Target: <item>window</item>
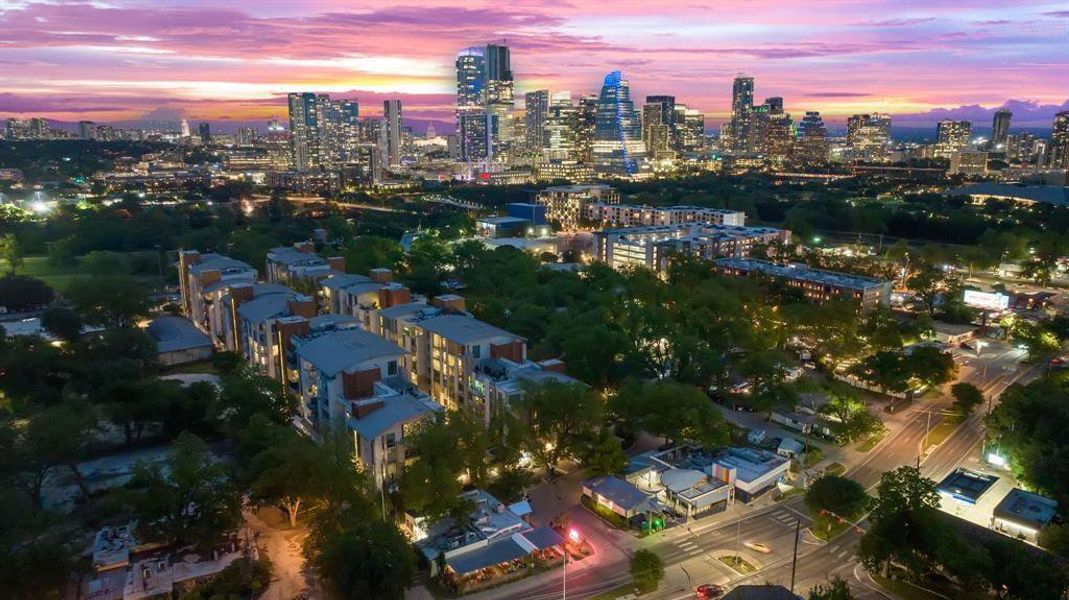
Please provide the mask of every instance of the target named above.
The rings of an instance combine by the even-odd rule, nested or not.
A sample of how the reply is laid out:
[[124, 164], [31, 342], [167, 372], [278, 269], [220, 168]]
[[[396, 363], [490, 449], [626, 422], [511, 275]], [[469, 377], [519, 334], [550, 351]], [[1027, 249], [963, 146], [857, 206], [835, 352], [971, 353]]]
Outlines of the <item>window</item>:
[[392, 376], [397, 374], [398, 370], [397, 361], [389, 361], [387, 365], [387, 372], [388, 376]]
[[471, 348], [471, 354], [473, 358], [477, 359], [481, 358], [481, 345], [472, 345]]
[[396, 443], [396, 434], [392, 432], [385, 435], [385, 444], [386, 448], [393, 448]]

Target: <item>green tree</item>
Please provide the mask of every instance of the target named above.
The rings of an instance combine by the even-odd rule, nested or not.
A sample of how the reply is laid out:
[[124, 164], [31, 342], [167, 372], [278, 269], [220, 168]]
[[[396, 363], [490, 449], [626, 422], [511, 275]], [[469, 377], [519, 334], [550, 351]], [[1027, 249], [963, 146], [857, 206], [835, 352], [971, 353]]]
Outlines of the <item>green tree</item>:
[[840, 577], [836, 576], [829, 581], [828, 586], [818, 585], [811, 589], [808, 596], [808, 600], [857, 600], [848, 583]]
[[211, 549], [239, 524], [242, 504], [240, 492], [230, 479], [226, 468], [215, 460], [205, 443], [195, 435], [184, 433], [174, 442], [174, 454], [165, 470], [140, 463], [135, 469], [131, 487], [139, 491], [136, 502], [139, 531], [143, 539], [178, 544], [192, 544], [205, 549]]
[[930, 264], [923, 264], [920, 269], [907, 280], [908, 287], [913, 290], [929, 317], [934, 316], [935, 307], [946, 282], [945, 272]]
[[926, 385], [931, 386], [941, 385], [952, 380], [957, 371], [957, 367], [951, 354], [932, 346], [918, 346], [913, 348], [910, 354], [903, 359], [912, 377]]
[[93, 251], [88, 254], [82, 259], [81, 270], [94, 275], [117, 275], [128, 274], [132, 272], [131, 266], [125, 255], [116, 252], [104, 251]]
[[1055, 554], [1059, 555], [1065, 558], [1069, 558], [1069, 525], [1056, 523], [1045, 526], [1039, 533], [1038, 538], [1039, 545]]
[[863, 564], [871, 570], [882, 569], [886, 577], [891, 561], [904, 565], [912, 574], [919, 574], [932, 565], [939, 549], [943, 548], [955, 535], [948, 531], [938, 514], [939, 499], [935, 482], [921, 476], [919, 469], [907, 465], [883, 474], [877, 488], [877, 495], [870, 505], [869, 519], [871, 526], [860, 541], [858, 555]]
[[321, 575], [332, 598], [359, 600], [400, 600], [415, 573], [415, 557], [408, 540], [393, 523], [378, 521], [353, 523], [339, 531], [314, 530], [305, 543], [304, 550], [307, 561]]
[[46, 478], [58, 468], [67, 468], [84, 496], [88, 496], [88, 491], [84, 477], [78, 467], [83, 448], [88, 442], [96, 422], [89, 407], [71, 403], [49, 407], [32, 416], [28, 422], [15, 430], [13, 464], [20, 467], [14, 481], [15, 485], [27, 494], [35, 508], [43, 508], [43, 489]]
[[728, 429], [721, 415], [704, 392], [693, 386], [670, 381], [640, 383], [632, 381], [620, 389], [613, 401], [613, 411], [633, 430], [644, 430], [668, 440], [681, 441], [696, 441], [708, 447], [720, 445], [727, 441]]
[[41, 325], [43, 329], [56, 338], [69, 342], [77, 341], [80, 337], [83, 325], [80, 317], [76, 312], [64, 307], [53, 306], [45, 310], [41, 315]]
[[47, 246], [48, 265], [55, 269], [65, 269], [75, 266], [77, 262], [74, 255], [72, 238], [65, 238], [50, 242]]
[[609, 428], [605, 427], [599, 430], [583, 458], [583, 464], [586, 468], [590, 476], [613, 474], [618, 474], [624, 471], [628, 463], [628, 458], [619, 441]]
[[642, 593], [648, 593], [655, 590], [664, 576], [664, 567], [662, 558], [650, 550], [644, 549], [639, 549], [630, 558], [629, 569], [634, 586]]
[[975, 385], [967, 382], [961, 382], [954, 384], [951, 388], [951, 393], [954, 399], [954, 403], [964, 415], [970, 415], [976, 407], [983, 403], [984, 399], [983, 394]]
[[805, 501], [810, 510], [821, 515], [827, 522], [829, 529], [837, 517], [845, 519], [852, 519], [860, 515], [867, 505], [869, 498], [862, 486], [851, 479], [833, 475], [825, 475], [812, 483], [806, 493]]
[[276, 424], [286, 424], [295, 414], [297, 407], [296, 399], [279, 386], [278, 382], [248, 367], [244, 367], [234, 374], [223, 376], [216, 404], [211, 411], [214, 417], [220, 421], [223, 429], [233, 435], [242, 430], [254, 415], [263, 414]]
[[372, 269], [379, 268], [396, 269], [397, 265], [404, 259], [404, 252], [400, 245], [394, 240], [376, 236], [360, 236], [355, 238], [344, 252], [346, 270], [351, 273], [366, 274]]
[[112, 328], [128, 327], [134, 325], [138, 319], [148, 313], [149, 307], [147, 291], [145, 286], [132, 277], [124, 275], [95, 275], [90, 277], [77, 279], [71, 283], [66, 294], [86, 323]]
[[561, 459], [578, 457], [583, 452], [583, 445], [592, 431], [603, 422], [604, 404], [590, 388], [580, 383], [570, 383], [551, 381], [540, 385], [532, 385], [525, 387], [523, 396], [515, 408], [522, 415], [521, 420], [526, 423], [530, 431], [529, 451], [543, 464], [552, 469]]
[[31, 277], [19, 275], [7, 275], [0, 278], [0, 306], [6, 307], [10, 311], [15, 311], [34, 308], [49, 304], [53, 300], [55, 295], [53, 289], [42, 280]]
[[18, 240], [15, 235], [11, 233], [7, 233], [0, 237], [0, 263], [4, 264], [7, 271], [8, 275], [14, 275], [15, 271], [23, 265], [23, 255]]

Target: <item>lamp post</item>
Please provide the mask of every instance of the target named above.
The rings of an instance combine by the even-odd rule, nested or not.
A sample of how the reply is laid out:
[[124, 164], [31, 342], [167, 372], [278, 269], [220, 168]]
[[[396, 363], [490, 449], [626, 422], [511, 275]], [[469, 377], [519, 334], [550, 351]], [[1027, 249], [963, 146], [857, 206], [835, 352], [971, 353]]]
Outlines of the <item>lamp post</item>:
[[[567, 585], [566, 580], [568, 559], [569, 553], [567, 546], [567, 540], [564, 546], [564, 557], [562, 583], [562, 600], [566, 600], [567, 596]], [[568, 538], [574, 543], [578, 543], [580, 538], [577, 529], [571, 528], [568, 533]]]

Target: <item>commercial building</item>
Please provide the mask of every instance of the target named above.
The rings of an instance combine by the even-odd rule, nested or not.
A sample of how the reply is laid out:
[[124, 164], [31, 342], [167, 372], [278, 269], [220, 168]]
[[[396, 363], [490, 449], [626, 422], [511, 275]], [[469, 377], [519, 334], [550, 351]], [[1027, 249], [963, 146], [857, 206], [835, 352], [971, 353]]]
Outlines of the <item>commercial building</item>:
[[525, 93], [525, 138], [528, 151], [532, 153], [539, 153], [543, 145], [543, 134], [545, 129], [549, 107], [549, 100], [550, 94], [548, 90], [538, 90]]
[[940, 120], [937, 124], [937, 139], [934, 149], [934, 156], [939, 157], [950, 158], [954, 154], [968, 149], [971, 141], [971, 123], [966, 121]]
[[670, 511], [689, 519], [724, 511], [733, 498], [733, 487], [723, 480], [712, 476], [713, 455], [696, 447], [687, 445], [674, 447], [666, 450], [652, 450], [631, 458], [624, 478], [642, 490], [656, 493], [658, 501]]
[[997, 476], [985, 474], [959, 467], [949, 474], [938, 484], [936, 489], [939, 494], [963, 504], [975, 505], [987, 491], [991, 489], [999, 479]]
[[712, 477], [734, 486], [734, 497], [747, 503], [768, 492], [784, 479], [791, 463], [787, 458], [766, 451], [750, 448], [729, 447], [718, 453], [713, 459], [709, 469]]
[[732, 111], [731, 118], [722, 129], [722, 146], [731, 154], [737, 156], [753, 156], [759, 154], [761, 144], [754, 107], [754, 78], [740, 73], [734, 78], [732, 88]]
[[659, 225], [605, 230], [594, 233], [594, 258], [617, 269], [633, 266], [642, 266], [659, 272], [668, 269], [670, 256], [674, 254], [690, 255], [709, 260], [724, 257], [747, 257], [754, 245], [763, 244], [788, 243], [791, 233], [786, 230], [763, 227], [750, 227], [696, 223], [686, 223], [675, 225]]
[[1021, 538], [1036, 544], [1039, 532], [1053, 520], [1057, 514], [1058, 501], [1014, 487], [993, 510], [991, 528], [1013, 537]]
[[643, 205], [610, 204], [602, 202], [588, 203], [584, 208], [584, 220], [590, 223], [616, 227], [638, 227], [658, 225], [675, 225], [691, 223], [702, 223], [720, 225], [745, 226], [745, 213], [737, 210], [688, 206], [678, 206], [658, 207]]
[[387, 100], [383, 102], [384, 108], [384, 143], [383, 153], [384, 163], [390, 168], [399, 167], [401, 163], [402, 129], [402, 106], [400, 100]]
[[947, 174], [954, 175], [959, 174], [963, 175], [980, 176], [986, 175], [988, 171], [987, 167], [988, 163], [988, 153], [983, 151], [963, 151], [953, 154], [950, 158], [950, 166]]
[[854, 158], [869, 161], [886, 161], [890, 155], [890, 145], [891, 119], [890, 115], [879, 113], [853, 115], [847, 119], [847, 142], [851, 149]]
[[1057, 206], [1069, 206], [1069, 187], [1036, 185], [1016, 185], [991, 182], [983, 182], [952, 189], [947, 191], [948, 196], [970, 196], [973, 202], [980, 203], [990, 199], [994, 200], [1011, 201], [1021, 205], [1027, 206], [1039, 203]]
[[619, 203], [619, 193], [613, 188], [604, 184], [590, 184], [586, 185], [552, 186], [540, 191], [535, 198], [536, 203], [545, 206], [547, 220], [558, 225], [562, 230], [570, 231], [578, 228], [584, 216], [587, 205], [593, 203], [615, 204]]
[[989, 148], [996, 151], [1005, 152], [1007, 145], [1012, 114], [1011, 110], [1001, 109], [996, 111], [993, 117], [991, 137], [989, 141]]
[[326, 435], [331, 431], [342, 431], [351, 436], [357, 462], [365, 472], [369, 473], [378, 487], [398, 478], [406, 462], [405, 435], [430, 415], [438, 414], [442, 408], [427, 395], [415, 389], [402, 372], [400, 364], [405, 351], [396, 345], [370, 332], [355, 328], [338, 330], [307, 338], [296, 337], [294, 343], [298, 366], [302, 415], [313, 423], [320, 435]]
[[642, 140], [641, 120], [631, 100], [629, 82], [623, 78], [620, 71], [613, 71], [605, 76], [598, 100], [593, 145], [594, 168], [599, 175], [622, 176], [630, 176], [638, 174], [644, 168], [647, 154], [645, 145]]
[[581, 481], [582, 494], [593, 502], [609, 510], [626, 519], [630, 520], [648, 513], [659, 513], [663, 510], [652, 493], [648, 494], [623, 479], [613, 476], [600, 476]]
[[317, 280], [336, 273], [344, 273], [344, 257], [336, 257], [324, 258], [315, 254], [315, 248], [312, 242], [305, 241], [296, 243], [292, 246], [271, 248], [268, 252], [266, 258], [266, 278], [269, 283], [288, 283], [296, 281]]
[[819, 111], [807, 111], [798, 126], [798, 136], [796, 142], [795, 157], [800, 163], [808, 165], [822, 164], [828, 162], [829, 148], [826, 128]]
[[738, 276], [746, 276], [753, 272], [781, 280], [787, 285], [801, 290], [807, 299], [820, 303], [832, 300], [844, 300], [854, 303], [862, 311], [889, 305], [892, 282], [837, 272], [815, 269], [799, 264], [781, 265], [761, 260], [741, 258], [728, 258], [715, 261], [718, 269], [723, 273]]

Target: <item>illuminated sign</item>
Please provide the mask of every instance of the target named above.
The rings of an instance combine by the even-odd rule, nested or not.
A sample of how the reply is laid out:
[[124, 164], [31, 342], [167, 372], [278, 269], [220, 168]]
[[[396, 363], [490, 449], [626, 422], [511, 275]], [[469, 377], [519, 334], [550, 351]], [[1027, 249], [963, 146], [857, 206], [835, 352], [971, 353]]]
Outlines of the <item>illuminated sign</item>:
[[966, 305], [987, 310], [1004, 310], [1008, 308], [1009, 302], [1009, 296], [1001, 293], [995, 293], [983, 292], [972, 290], [965, 290], [963, 300]]

